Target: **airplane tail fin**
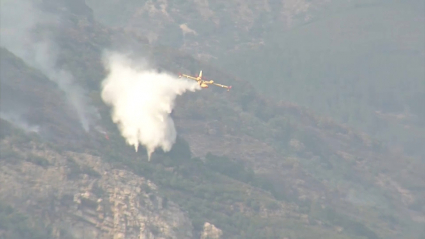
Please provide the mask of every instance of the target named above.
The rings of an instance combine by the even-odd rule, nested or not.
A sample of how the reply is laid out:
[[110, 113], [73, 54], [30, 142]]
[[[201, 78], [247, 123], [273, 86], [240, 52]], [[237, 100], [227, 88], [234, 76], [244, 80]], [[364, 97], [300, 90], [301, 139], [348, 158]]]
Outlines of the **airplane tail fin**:
[[198, 77], [201, 78], [202, 78], [202, 70], [201, 70]]

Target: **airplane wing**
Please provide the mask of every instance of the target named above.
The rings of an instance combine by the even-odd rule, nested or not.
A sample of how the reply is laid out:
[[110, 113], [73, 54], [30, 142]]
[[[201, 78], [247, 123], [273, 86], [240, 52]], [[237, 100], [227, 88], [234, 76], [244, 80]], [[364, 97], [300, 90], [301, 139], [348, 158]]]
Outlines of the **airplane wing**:
[[[204, 81], [203, 82], [207, 84], [214, 85], [222, 88], [226, 88], [228, 91], [233, 87], [231, 86], [227, 86], [222, 84], [216, 83], [212, 80], [208, 80], [204, 78]], [[202, 74], [202, 70], [201, 73], [199, 74]]]
[[181, 77], [185, 77], [190, 79], [197, 80], [197, 78], [189, 75], [183, 74], [179, 74], [180, 79]]
[[233, 86], [228, 86], [216, 83], [212, 83], [212, 84], [220, 87], [225, 88], [229, 91], [232, 87]]

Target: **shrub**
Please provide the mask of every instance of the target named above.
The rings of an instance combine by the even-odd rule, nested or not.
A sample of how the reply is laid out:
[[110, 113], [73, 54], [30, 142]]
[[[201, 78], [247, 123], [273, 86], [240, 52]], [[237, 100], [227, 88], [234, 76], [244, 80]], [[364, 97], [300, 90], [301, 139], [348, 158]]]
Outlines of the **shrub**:
[[50, 165], [50, 162], [46, 159], [40, 156], [34, 154], [30, 154], [27, 158], [26, 160], [29, 162], [33, 163], [42, 167], [45, 168]]
[[7, 147], [1, 147], [0, 157], [0, 161], [5, 161], [10, 163], [14, 163], [18, 162], [21, 158], [21, 155], [12, 149]]

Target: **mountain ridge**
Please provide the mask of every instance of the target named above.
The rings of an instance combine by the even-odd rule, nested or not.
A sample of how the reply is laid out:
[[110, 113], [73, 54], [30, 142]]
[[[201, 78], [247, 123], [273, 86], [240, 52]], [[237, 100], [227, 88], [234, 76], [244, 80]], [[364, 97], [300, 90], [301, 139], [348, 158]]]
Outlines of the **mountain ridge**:
[[[277, 100], [291, 101], [314, 110], [316, 114], [332, 117], [339, 122], [348, 124], [358, 130], [365, 131], [394, 147], [403, 147], [406, 153], [418, 157], [423, 157], [421, 146], [424, 142], [423, 133], [424, 112], [422, 105], [425, 86], [422, 80], [425, 76], [425, 72], [422, 67], [425, 63], [425, 33], [418, 23], [424, 21], [425, 14], [417, 10], [425, 8], [423, 1], [412, 0], [404, 2], [375, 0], [371, 1], [308, 1], [300, 0], [282, 1], [240, 2], [190, 1], [182, 5], [167, 1], [143, 1], [124, 4], [91, 0], [86, 2], [94, 9], [94, 15], [106, 25], [124, 27], [129, 31], [144, 35], [154, 44], [160, 44], [179, 49], [247, 80], [258, 90]], [[395, 120], [392, 114], [400, 115], [404, 118]], [[122, 17], [122, 21], [115, 20], [117, 16]]]
[[[107, 141], [99, 130], [73, 136], [73, 131], [79, 128], [68, 107], [58, 107], [56, 114], [63, 115], [62, 123], [75, 122], [66, 127], [56, 126], [57, 141], [47, 140], [59, 155], [53, 162], [63, 162], [64, 150], [99, 156], [98, 165], [109, 161], [114, 167], [122, 167], [155, 182], [161, 192], [187, 212], [195, 231], [194, 235], [201, 232], [206, 221], [212, 223], [223, 231], [224, 238], [245, 238], [249, 235], [254, 238], [284, 238], [284, 230], [290, 238], [311, 237], [317, 232], [327, 238], [380, 238], [397, 237], [404, 232], [402, 223], [383, 220], [380, 216], [395, 217], [393, 212], [381, 211], [370, 205], [368, 213], [356, 207], [356, 198], [376, 190], [376, 186], [361, 192], [363, 185], [378, 179], [382, 185], [378, 185], [391, 206], [397, 204], [397, 212], [412, 220], [406, 209], [423, 195], [423, 184], [418, 183], [418, 191], [413, 193], [383, 173], [374, 175], [386, 158], [388, 151], [366, 135], [304, 110], [292, 103], [276, 102], [261, 97], [249, 83], [230, 77], [185, 54], [175, 52], [171, 49], [148, 45], [146, 41], [134, 39], [124, 31], [112, 30], [89, 22], [67, 28], [60, 41], [64, 49], [61, 55], [65, 64], [90, 91], [90, 95], [102, 118], [99, 124], [110, 137]], [[171, 153], [164, 153], [159, 150], [153, 156], [152, 162], [148, 163], [144, 151], [135, 153], [131, 147], [126, 146], [115, 125], [110, 121], [109, 108], [102, 104], [97, 86], [104, 74], [100, 60], [102, 44], [126, 39], [127, 49], [135, 45], [160, 67], [172, 72], [184, 68], [195, 71], [202, 67], [213, 78], [225, 79], [235, 86], [233, 92], [224, 92], [217, 89], [206, 90], [178, 97], [173, 114], [180, 135]], [[404, 168], [404, 174], [398, 175], [401, 179], [416, 180], [408, 174], [414, 171], [420, 178], [420, 167], [404, 166], [402, 160], [393, 156], [390, 164], [387, 160], [389, 173]], [[95, 182], [104, 180], [91, 170], [77, 172], [77, 180], [82, 180], [86, 177]], [[8, 137], [28, 139], [19, 134], [13, 133], [2, 139], [3, 148], [12, 148], [7, 143]], [[2, 88], [6, 79], [12, 87], [18, 83], [15, 77], [6, 74], [2, 79]], [[23, 73], [27, 66], [12, 66], [8, 69]], [[332, 178], [336, 172], [343, 170], [338, 177], [343, 179], [345, 185]], [[12, 56], [4, 54], [2, 49], [2, 61], [12, 62]], [[27, 157], [36, 163], [43, 165], [45, 161], [36, 157]], [[51, 111], [36, 112], [48, 119], [52, 115]], [[34, 92], [28, 91], [28, 95], [41, 98], [41, 91]], [[9, 168], [10, 161], [1, 160], [2, 167]], [[71, 160], [65, 164], [65, 169], [75, 167]], [[11, 153], [11, 161], [22, 156]], [[48, 109], [53, 105], [51, 100], [44, 109]], [[261, 221], [260, 226], [255, 226], [256, 220]], [[226, 172], [226, 166], [233, 170]], [[381, 202], [378, 194], [377, 205]], [[87, 168], [97, 168], [94, 164]], [[251, 225], [252, 231], [245, 224]], [[94, 33], [88, 37], [87, 32]], [[249, 233], [256, 230], [257, 234]]]

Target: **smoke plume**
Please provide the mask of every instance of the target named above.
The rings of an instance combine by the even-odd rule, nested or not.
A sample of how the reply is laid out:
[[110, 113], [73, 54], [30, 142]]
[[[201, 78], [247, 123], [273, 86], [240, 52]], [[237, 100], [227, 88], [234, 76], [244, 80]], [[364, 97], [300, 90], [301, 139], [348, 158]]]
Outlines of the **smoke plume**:
[[61, 90], [65, 92], [66, 97], [68, 101], [76, 111], [81, 124], [85, 131], [89, 131], [90, 121], [99, 117], [95, 108], [88, 105], [88, 99], [86, 99], [84, 90], [76, 84], [73, 75], [69, 72], [56, 66], [59, 48], [55, 41], [55, 29], [59, 29], [61, 20], [59, 16], [43, 11], [35, 5], [34, 1], [24, 0], [6, 0], [0, 2], [1, 20], [0, 18], [1, 26], [0, 30], [1, 40], [0, 45], [6, 48], [25, 61], [30, 66], [38, 69], [52, 81], [56, 83]]
[[166, 152], [170, 150], [176, 139], [176, 132], [173, 121], [170, 115], [174, 106], [175, 98], [187, 91], [192, 91], [199, 90], [200, 86], [195, 82], [180, 79], [166, 73], [159, 73], [154, 70], [149, 68], [146, 62], [139, 62], [137, 66], [130, 59], [123, 55], [115, 53], [107, 53], [104, 58], [105, 68], [109, 71], [107, 76], [102, 83], [102, 98], [104, 102], [112, 107], [112, 119], [118, 126], [122, 135], [128, 144], [134, 146], [137, 152], [139, 144], [144, 145], [147, 150], [149, 160], [155, 149], [160, 147]]
[[32, 125], [27, 122], [22, 116], [16, 113], [10, 113], [0, 112], [0, 118], [4, 119], [5, 120], [18, 127], [26, 132], [33, 132], [38, 133], [40, 128], [38, 125]]

